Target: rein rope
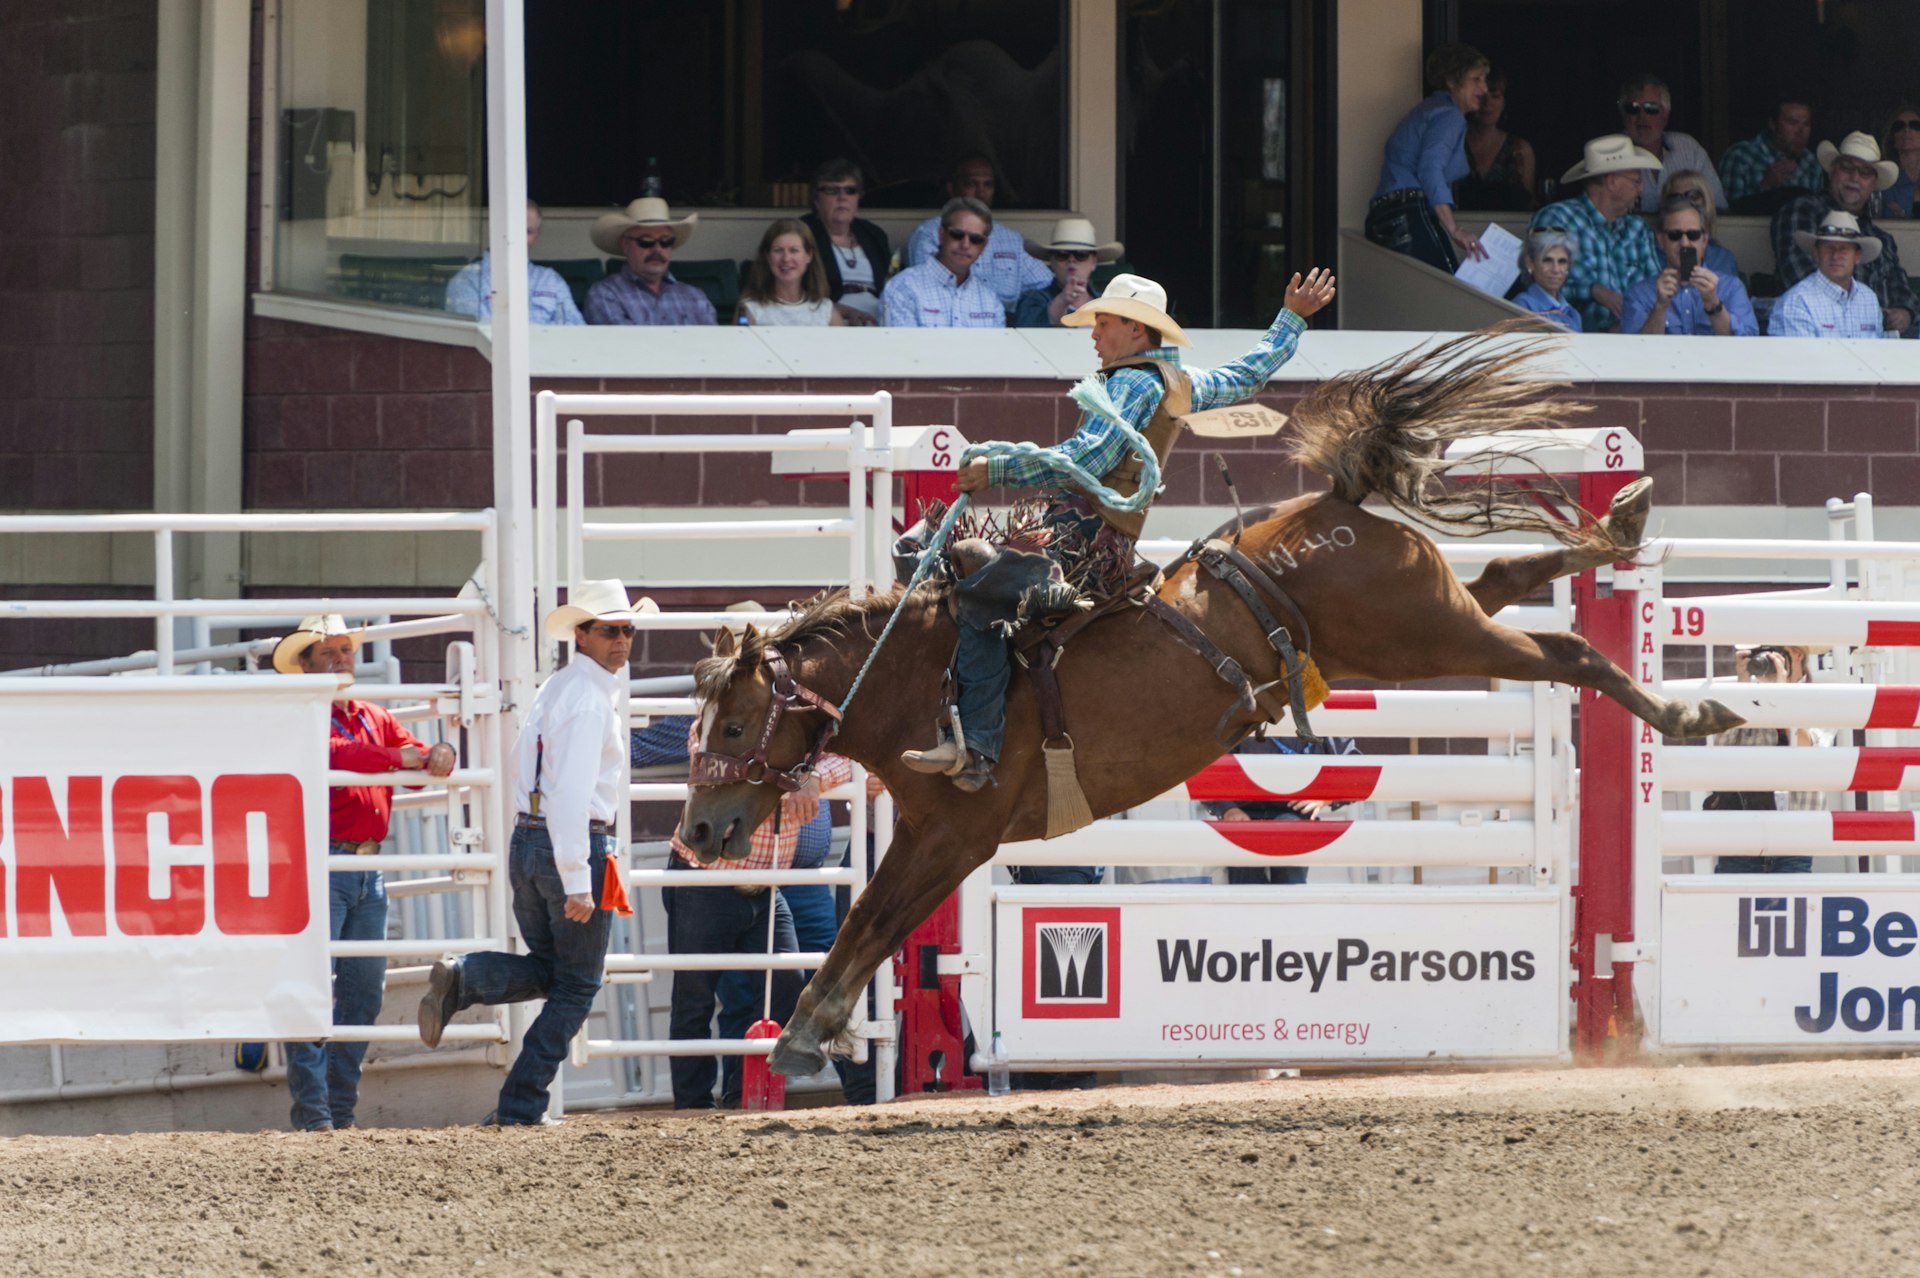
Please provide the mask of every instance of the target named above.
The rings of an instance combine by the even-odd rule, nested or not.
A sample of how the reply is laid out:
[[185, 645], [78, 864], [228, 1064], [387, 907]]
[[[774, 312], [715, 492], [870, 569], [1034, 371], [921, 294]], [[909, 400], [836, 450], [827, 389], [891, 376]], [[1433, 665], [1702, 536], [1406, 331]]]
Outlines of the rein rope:
[[[1160, 465], [1151, 444], [1125, 421], [1105, 386], [1105, 376], [1094, 373], [1073, 386], [1068, 396], [1090, 417], [1107, 422], [1125, 441], [1130, 450], [1142, 458], [1143, 468], [1139, 489], [1129, 497], [1103, 485], [1098, 478], [1070, 459], [1057, 464], [1078, 487], [1104, 506], [1129, 513], [1143, 509], [1158, 495], [1161, 487]], [[925, 548], [901, 595], [901, 607], [896, 607], [839, 706], [841, 718], [835, 720], [829, 736], [836, 734], [846, 712], [901, 615], [912, 592], [923, 583], [970, 502], [970, 494], [959, 494]], [[1029, 442], [996, 441], [970, 445], [960, 456], [961, 468], [980, 458], [1029, 458], [1049, 450]]]

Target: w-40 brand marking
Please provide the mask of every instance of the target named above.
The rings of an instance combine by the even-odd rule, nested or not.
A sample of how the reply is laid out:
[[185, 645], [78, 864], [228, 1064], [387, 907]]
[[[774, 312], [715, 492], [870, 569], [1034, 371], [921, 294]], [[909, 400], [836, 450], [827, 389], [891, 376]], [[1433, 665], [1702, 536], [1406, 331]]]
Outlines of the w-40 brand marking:
[[[1357, 536], [1350, 526], [1339, 525], [1325, 531], [1307, 536], [1298, 547], [1298, 556], [1303, 557], [1316, 550], [1334, 550], [1351, 547], [1357, 543]], [[1267, 566], [1277, 575], [1282, 575], [1285, 569], [1299, 567], [1299, 559], [1283, 545], [1276, 545], [1269, 550], [1264, 557]]]

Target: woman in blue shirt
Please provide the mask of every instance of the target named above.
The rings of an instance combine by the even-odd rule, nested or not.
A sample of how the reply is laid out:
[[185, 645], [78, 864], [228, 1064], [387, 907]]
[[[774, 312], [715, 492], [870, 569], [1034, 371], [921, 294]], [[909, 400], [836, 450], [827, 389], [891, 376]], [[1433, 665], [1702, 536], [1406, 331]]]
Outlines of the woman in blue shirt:
[[1560, 296], [1570, 272], [1572, 256], [1577, 250], [1572, 236], [1565, 231], [1549, 228], [1543, 228], [1528, 235], [1522, 251], [1522, 266], [1532, 278], [1532, 284], [1512, 298], [1514, 303], [1550, 321], [1577, 333], [1582, 331], [1582, 322], [1578, 311]]
[[1431, 94], [1400, 120], [1387, 141], [1380, 181], [1367, 213], [1365, 228], [1368, 239], [1452, 274], [1462, 253], [1477, 258], [1486, 256], [1477, 237], [1455, 222], [1452, 184], [1470, 173], [1465, 150], [1466, 116], [1485, 105], [1489, 61], [1471, 46], [1454, 43], [1436, 48], [1426, 59], [1426, 76]]

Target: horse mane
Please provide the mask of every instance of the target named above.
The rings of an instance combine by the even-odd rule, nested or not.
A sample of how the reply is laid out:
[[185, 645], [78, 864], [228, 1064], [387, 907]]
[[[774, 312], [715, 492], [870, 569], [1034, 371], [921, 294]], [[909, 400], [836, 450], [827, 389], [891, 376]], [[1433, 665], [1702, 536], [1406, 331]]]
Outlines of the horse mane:
[[[1444, 533], [1472, 537], [1500, 531], [1541, 532], [1566, 545], [1612, 551], [1620, 558], [1631, 558], [1635, 548], [1615, 543], [1591, 514], [1581, 509], [1561, 483], [1540, 470], [1541, 485], [1526, 486], [1484, 472], [1468, 485], [1447, 484], [1451, 472], [1486, 468], [1496, 454], [1484, 453], [1448, 460], [1444, 454], [1449, 442], [1498, 432], [1563, 428], [1591, 405], [1547, 398], [1546, 392], [1567, 389], [1568, 382], [1526, 377], [1565, 346], [1565, 339], [1547, 335], [1538, 320], [1515, 319], [1332, 378], [1313, 389], [1291, 417], [1292, 458], [1329, 477], [1335, 496], [1357, 505], [1372, 493], [1419, 524]], [[1542, 510], [1533, 499], [1543, 489], [1578, 512], [1580, 523], [1574, 527]]]
[[[740, 670], [752, 670], [760, 664], [768, 647], [789, 652], [816, 640], [830, 644], [851, 634], [857, 628], [869, 637], [876, 637], [886, 617], [905, 602], [901, 585], [884, 592], [871, 592], [857, 600], [844, 588], [829, 589], [795, 605], [795, 616], [765, 633], [752, 625], [739, 634], [726, 630], [716, 640], [713, 654], [698, 661], [694, 670], [696, 698], [705, 702], [722, 694]], [[915, 593], [927, 603], [937, 602], [941, 593], [924, 586]]]

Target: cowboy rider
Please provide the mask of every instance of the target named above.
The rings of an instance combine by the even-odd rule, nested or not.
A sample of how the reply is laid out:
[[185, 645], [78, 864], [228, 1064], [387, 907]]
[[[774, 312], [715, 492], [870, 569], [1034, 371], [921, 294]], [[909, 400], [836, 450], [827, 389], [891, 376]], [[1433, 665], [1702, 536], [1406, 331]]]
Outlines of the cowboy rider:
[[[1330, 271], [1318, 269], [1291, 277], [1281, 310], [1259, 344], [1245, 356], [1214, 369], [1185, 370], [1176, 347], [1192, 343], [1167, 312], [1166, 292], [1158, 283], [1125, 273], [1111, 280], [1104, 293], [1064, 318], [1065, 326], [1089, 327], [1110, 397], [1129, 426], [1147, 438], [1163, 466], [1186, 414], [1234, 404], [1253, 396], [1294, 353], [1307, 319], [1333, 299], [1336, 284]], [[1047, 552], [1056, 558], [1110, 547], [1129, 563], [1147, 511], [1126, 512], [1104, 505], [1079, 490], [1070, 477], [1069, 463], [1100, 477], [1101, 484], [1127, 496], [1137, 492], [1143, 464], [1112, 424], [1088, 412], [1073, 435], [1060, 445], [1019, 456], [976, 457], [958, 472], [957, 488], [967, 494], [993, 487], [1049, 487], [1045, 524], [1053, 534]], [[990, 782], [1002, 748], [1009, 663], [1006, 639], [992, 630], [963, 624], [955, 660], [956, 710], [964, 734], [966, 758], [950, 735], [932, 749], [904, 751], [902, 761], [916, 771], [947, 774], [962, 791], [975, 792]]]

